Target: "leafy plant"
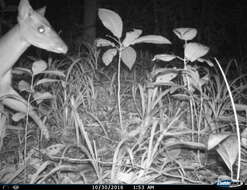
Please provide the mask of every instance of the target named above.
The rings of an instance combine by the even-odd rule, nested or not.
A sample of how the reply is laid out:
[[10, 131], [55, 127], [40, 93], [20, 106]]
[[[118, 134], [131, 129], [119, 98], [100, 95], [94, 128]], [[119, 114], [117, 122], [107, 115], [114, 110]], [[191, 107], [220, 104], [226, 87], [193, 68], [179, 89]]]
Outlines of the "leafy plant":
[[[31, 82], [30, 84], [23, 80], [19, 81], [18, 87], [21, 92], [25, 91], [25, 92], [29, 93], [28, 102], [29, 105], [35, 102], [38, 105], [42, 103], [45, 100], [53, 98], [52, 94], [48, 92], [40, 92], [35, 90], [38, 86], [48, 84], [46, 83], [60, 82], [60, 79], [53, 79], [49, 77], [47, 77], [35, 80], [35, 79], [38, 75], [42, 74], [47, 76], [48, 75], [64, 77], [64, 76], [63, 72], [56, 70], [47, 70], [47, 64], [44, 60], [40, 60], [34, 62], [31, 69], [21, 68], [16, 68], [15, 71], [18, 75], [23, 73], [28, 74], [31, 78]], [[26, 116], [26, 114], [22, 113], [18, 113], [12, 116], [15, 121], [18, 121]], [[32, 100], [30, 99], [33, 98]]]
[[[195, 122], [194, 118], [196, 118], [197, 125], [197, 142], [200, 143], [200, 133], [202, 117], [202, 109], [203, 101], [202, 94], [203, 94], [202, 90], [202, 86], [205, 85], [208, 80], [208, 75], [204, 73], [204, 76], [200, 76], [199, 71], [197, 66], [189, 64], [195, 62], [195, 61], [204, 62], [208, 63], [209, 67], [214, 65], [208, 60], [201, 58], [209, 52], [209, 48], [199, 43], [195, 42], [188, 42], [195, 38], [197, 34], [197, 30], [193, 28], [177, 28], [173, 30], [173, 31], [178, 38], [184, 41], [184, 50], [183, 57], [178, 56], [173, 54], [159, 54], [154, 56], [153, 60], [159, 60], [169, 62], [175, 59], [180, 59], [183, 63], [183, 67], [181, 68], [163, 69], [159, 69], [156, 73], [157, 77], [155, 82], [156, 84], [165, 85], [172, 82], [171, 80], [178, 76], [182, 72], [182, 78], [183, 86], [176, 85], [172, 85], [172, 93], [179, 89], [181, 89], [187, 93], [183, 94], [176, 93], [173, 97], [181, 98], [185, 98], [189, 101], [190, 107], [190, 114], [192, 130], [192, 141], [195, 141], [193, 132], [195, 131]], [[194, 94], [198, 91], [200, 96], [199, 99], [199, 106], [197, 106]], [[198, 159], [199, 157], [199, 151], [198, 153]]]
[[[231, 102], [234, 115], [236, 127], [237, 134], [238, 154], [238, 161], [237, 176], [237, 180], [239, 180], [241, 164], [241, 138], [239, 125], [237, 113], [236, 108], [233, 97], [230, 87], [230, 86], [227, 81], [227, 79], [222, 68], [221, 67], [217, 59], [215, 59], [215, 61], [219, 68], [222, 75], [227, 88], [227, 90], [229, 94]], [[234, 152], [231, 153], [234, 154], [235, 151], [232, 149]], [[231, 175], [232, 177], [232, 172]], [[231, 160], [233, 160], [232, 158]], [[225, 159], [224, 160], [225, 162]]]
[[233, 179], [233, 165], [235, 162], [237, 158], [238, 154], [238, 144], [237, 137], [236, 135], [232, 135], [228, 133], [229, 134], [212, 134], [209, 136], [208, 145], [208, 150], [214, 149], [215, 148], [219, 155], [220, 155], [224, 162], [227, 166], [231, 173], [231, 179]]
[[137, 29], [132, 30], [134, 31], [127, 32], [124, 39], [122, 41], [123, 23], [121, 18], [118, 14], [113, 11], [102, 8], [98, 9], [98, 15], [103, 25], [114, 35], [108, 36], [109, 40], [100, 38], [96, 42], [97, 47], [111, 47], [106, 51], [105, 51], [102, 57], [103, 63], [106, 65], [108, 65], [113, 61], [114, 57], [118, 55], [118, 93], [117, 91], [119, 116], [121, 129], [123, 129], [121, 109], [120, 90], [121, 89], [120, 84], [121, 61], [131, 70], [135, 62], [136, 58], [136, 51], [130, 46], [137, 44], [143, 43], [162, 44], [170, 44], [171, 42], [163, 36], [157, 35], [147, 35], [141, 36], [143, 30]]
[[[28, 93], [27, 108], [27, 113], [18, 112], [12, 116], [12, 119], [17, 122], [22, 119], [26, 118], [26, 133], [27, 135], [27, 130], [28, 118], [30, 111], [30, 105], [34, 103], [35, 101], [36, 105], [38, 105], [42, 103], [45, 100], [53, 98], [52, 94], [48, 92], [41, 92], [36, 90], [35, 88], [39, 87], [40, 85], [44, 85], [48, 83], [57, 82], [61, 81], [58, 79], [54, 79], [46, 77], [44, 78], [37, 78], [38, 75], [42, 74], [46, 76], [48, 75], [59, 76], [64, 77], [64, 74], [60, 71], [51, 70], [47, 70], [47, 64], [45, 61], [41, 60], [39, 61], [35, 61], [33, 64], [31, 69], [22, 68], [20, 67], [15, 69], [15, 73], [18, 74], [24, 74], [22, 73], [28, 74], [31, 78], [31, 82], [30, 84], [23, 80], [20, 81], [18, 85], [19, 90], [22, 92], [24, 91]], [[42, 129], [44, 134], [47, 138], [49, 137], [49, 133], [46, 129]], [[15, 98], [17, 97], [12, 97]]]
[[[197, 34], [197, 30], [193, 28], [177, 28], [173, 30], [173, 31], [179, 39], [184, 40], [184, 57], [182, 58], [178, 56], [170, 54], [163, 54], [155, 55], [153, 60], [159, 60], [169, 62], [176, 58], [182, 61], [184, 65], [182, 71], [183, 83], [186, 87], [190, 96], [189, 99], [190, 105], [191, 121], [192, 127], [192, 131], [194, 131], [194, 113], [196, 113], [195, 100], [194, 102], [193, 94], [197, 89], [200, 93], [200, 108], [199, 121], [201, 121], [203, 99], [202, 95], [203, 95], [202, 87], [209, 78], [208, 78], [207, 74], [202, 77], [200, 77], [198, 70], [196, 66], [188, 65], [188, 63], [199, 62], [206, 62], [210, 67], [214, 66], [211, 61], [203, 58], [202, 57], [208, 53], [209, 49], [208, 47], [196, 42], [187, 42], [195, 38]], [[217, 59], [215, 61], [220, 70], [222, 76], [227, 87], [233, 109], [235, 120], [237, 132], [238, 150], [238, 164], [237, 179], [239, 179], [240, 171], [241, 150], [240, 137], [240, 133], [238, 121], [237, 114], [232, 94], [228, 83], [225, 75]], [[230, 169], [232, 174], [232, 166], [235, 160], [234, 159], [236, 155], [235, 151], [232, 152], [233, 157], [227, 159], [227, 156], [225, 156], [223, 149], [217, 149], [218, 153], [220, 154], [224, 161]], [[159, 82], [166, 83], [172, 79], [177, 76], [170, 77], [163, 77]], [[166, 72], [166, 75], [173, 73], [179, 73], [180, 70], [173, 68], [170, 72]], [[200, 126], [198, 126], [198, 141], [199, 143], [200, 130]], [[235, 147], [230, 150], [234, 150]], [[192, 138], [193, 140], [193, 133]]]
[[[64, 77], [64, 75], [62, 72], [58, 71], [51, 70], [47, 70], [47, 64], [44, 60], [40, 60], [34, 62], [31, 69], [22, 68], [18, 68], [17, 67], [16, 72], [20, 74], [24, 73], [28, 74], [31, 78], [31, 82], [30, 84], [23, 80], [19, 81], [18, 87], [20, 91], [24, 91], [28, 93], [27, 108], [27, 109], [26, 113], [18, 113], [14, 114], [12, 118], [14, 121], [18, 121], [25, 118], [26, 123], [25, 126], [25, 138], [24, 157], [28, 156], [27, 155], [27, 151], [28, 125], [29, 114], [31, 110], [31, 104], [35, 102], [38, 105], [45, 100], [53, 98], [52, 94], [48, 92], [40, 92], [35, 90], [35, 88], [41, 85], [43, 85], [47, 83], [56, 82], [60, 82], [60, 80], [58, 79], [52, 79], [47, 77], [35, 80], [37, 76], [41, 74], [46, 75], [60, 76]], [[48, 138], [49, 138], [49, 133], [47, 129], [45, 128], [46, 129], [42, 129], [43, 134]], [[26, 169], [25, 172], [25, 179], [24, 179], [26, 182]], [[26, 165], [26, 159], [25, 161], [25, 167]]]

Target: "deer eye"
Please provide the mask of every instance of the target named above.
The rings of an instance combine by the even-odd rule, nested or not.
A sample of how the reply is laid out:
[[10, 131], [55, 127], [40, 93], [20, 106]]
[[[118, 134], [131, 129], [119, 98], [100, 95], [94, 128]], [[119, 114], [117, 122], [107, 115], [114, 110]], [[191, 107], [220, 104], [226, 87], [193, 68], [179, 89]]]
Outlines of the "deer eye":
[[43, 25], [38, 27], [38, 32], [40, 33], [44, 33], [45, 31], [45, 27]]

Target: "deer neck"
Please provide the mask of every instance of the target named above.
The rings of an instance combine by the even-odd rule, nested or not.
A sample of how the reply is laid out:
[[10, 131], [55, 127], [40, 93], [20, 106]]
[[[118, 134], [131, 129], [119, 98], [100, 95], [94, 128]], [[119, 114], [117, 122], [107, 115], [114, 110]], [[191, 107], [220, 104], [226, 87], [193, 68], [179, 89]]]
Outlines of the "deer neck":
[[3, 76], [12, 68], [15, 63], [23, 53], [31, 44], [22, 37], [19, 24], [17, 24], [8, 32], [3, 36], [0, 39], [0, 81]]

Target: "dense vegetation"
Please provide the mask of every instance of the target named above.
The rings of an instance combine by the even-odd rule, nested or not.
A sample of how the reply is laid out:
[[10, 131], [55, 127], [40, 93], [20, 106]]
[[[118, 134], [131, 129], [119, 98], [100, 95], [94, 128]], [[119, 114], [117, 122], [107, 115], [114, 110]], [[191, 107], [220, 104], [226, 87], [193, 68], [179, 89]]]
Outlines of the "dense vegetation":
[[[235, 36], [239, 41], [227, 37], [231, 34], [224, 29], [220, 12], [208, 10], [209, 4], [201, 5], [204, 9], [199, 11], [192, 6], [179, 3], [168, 4], [169, 1], [153, 1], [144, 1], [145, 8], [138, 10], [139, 0], [130, 5], [128, 1], [117, 1], [116, 5], [100, 1], [104, 7], [115, 7], [114, 12], [108, 9], [98, 9], [98, 38], [93, 45], [80, 39], [80, 32], [72, 27], [70, 38], [68, 27], [63, 33], [71, 49], [67, 56], [44, 55], [42, 51], [27, 52], [33, 56], [26, 56], [21, 59], [15, 71], [16, 75], [13, 84], [32, 105], [36, 107], [39, 114], [48, 127], [51, 139], [45, 139], [33, 122], [27, 119], [27, 114], [15, 113], [1, 106], [0, 123], [0, 183], [28, 183], [75, 184], [93, 183], [152, 184], [211, 184], [221, 179], [236, 179], [247, 183], [247, 131], [246, 127], [247, 115], [245, 57], [241, 52], [245, 52], [244, 36]], [[232, 14], [241, 15], [240, 5], [234, 3]], [[201, 13], [199, 20], [191, 18], [194, 9]], [[221, 17], [214, 20], [209, 19], [211, 15], [218, 13]], [[231, 50], [233, 40], [238, 45]], [[163, 13], [174, 16], [162, 17]], [[211, 5], [215, 10], [217, 3]], [[232, 20], [226, 23], [231, 25]], [[197, 6], [195, 2], [190, 5]]]

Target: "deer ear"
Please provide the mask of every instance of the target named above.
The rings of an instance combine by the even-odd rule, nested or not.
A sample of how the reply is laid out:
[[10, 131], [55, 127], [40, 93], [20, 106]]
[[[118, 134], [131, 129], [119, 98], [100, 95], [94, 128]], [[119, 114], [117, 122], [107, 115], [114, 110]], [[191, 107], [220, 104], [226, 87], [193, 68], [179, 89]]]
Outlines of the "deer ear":
[[25, 19], [30, 16], [33, 12], [33, 10], [28, 0], [21, 0], [18, 7], [18, 21], [24, 20]]
[[42, 16], [44, 16], [46, 11], [46, 6], [45, 6], [35, 11], [38, 13]]

